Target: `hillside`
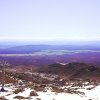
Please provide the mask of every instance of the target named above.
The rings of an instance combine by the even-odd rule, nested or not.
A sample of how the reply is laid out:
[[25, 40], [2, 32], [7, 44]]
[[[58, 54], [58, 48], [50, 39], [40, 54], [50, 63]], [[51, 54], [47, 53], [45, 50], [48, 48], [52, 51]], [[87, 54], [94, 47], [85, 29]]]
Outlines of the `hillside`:
[[[25, 68], [21, 70], [18, 68], [10, 68], [10, 67], [5, 69], [5, 83], [4, 87], [6, 91], [0, 92], [0, 100], [21, 100], [19, 99], [25, 100], [23, 99], [30, 100], [47, 100], [48, 97], [49, 99], [50, 100], [61, 100], [64, 96], [64, 100], [67, 100], [67, 98], [70, 100], [74, 100], [76, 97], [76, 100], [99, 100], [100, 98], [100, 69], [95, 66], [87, 64], [81, 63], [75, 63], [71, 62], [73, 63], [56, 63], [49, 65], [46, 67], [39, 70], [34, 70], [33, 68], [29, 69], [25, 69]], [[1, 76], [0, 82], [0, 86], [2, 86], [2, 70], [0, 70], [0, 78]]]
[[96, 67], [97, 66], [82, 63], [72, 62], [74, 63], [69, 63], [64, 65], [64, 64], [55, 63], [50, 65], [49, 66], [44, 68], [45, 69], [40, 69], [39, 71], [41, 72], [53, 74], [57, 74], [61, 76], [65, 76], [66, 79], [83, 79], [87, 80], [85, 79], [96, 80], [100, 80], [100, 68]]

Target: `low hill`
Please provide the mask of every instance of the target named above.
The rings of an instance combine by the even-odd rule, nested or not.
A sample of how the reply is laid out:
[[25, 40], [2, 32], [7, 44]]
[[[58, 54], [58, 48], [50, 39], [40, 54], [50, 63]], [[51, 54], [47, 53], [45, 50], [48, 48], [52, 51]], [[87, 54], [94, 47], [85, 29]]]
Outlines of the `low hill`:
[[82, 63], [72, 62], [73, 63], [64, 64], [66, 65], [62, 64], [56, 63], [49, 65], [47, 65], [49, 66], [43, 69], [38, 70], [41, 72], [52, 74], [57, 74], [61, 76], [64, 76], [68, 79], [87, 79], [100, 80], [100, 68], [96, 67], [97, 66]]
[[100, 50], [100, 47], [96, 45], [24, 45], [20, 46], [14, 46], [9, 48], [1, 49], [0, 50], [0, 54], [23, 54], [37, 52], [44, 50]]

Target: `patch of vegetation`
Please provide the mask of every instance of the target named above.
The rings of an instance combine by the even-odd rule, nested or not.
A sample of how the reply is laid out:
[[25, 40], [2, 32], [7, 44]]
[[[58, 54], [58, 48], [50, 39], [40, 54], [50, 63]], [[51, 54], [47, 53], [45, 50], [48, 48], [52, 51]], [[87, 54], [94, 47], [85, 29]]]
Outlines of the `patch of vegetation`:
[[3, 95], [2, 97], [1, 95], [0, 100], [9, 100], [7, 99], [6, 99]]
[[31, 98], [27, 97], [19, 96], [15, 96], [14, 99], [20, 99], [18, 100], [22, 99], [25, 100], [23, 99], [29, 100]]
[[64, 92], [64, 90], [58, 87], [54, 86], [52, 88], [52, 92], [60, 93]]
[[23, 88], [19, 88], [15, 90], [14, 93], [17, 94], [20, 92], [23, 92], [25, 90]]
[[34, 90], [39, 91], [44, 91], [45, 85], [36, 85], [35, 87], [34, 85]]

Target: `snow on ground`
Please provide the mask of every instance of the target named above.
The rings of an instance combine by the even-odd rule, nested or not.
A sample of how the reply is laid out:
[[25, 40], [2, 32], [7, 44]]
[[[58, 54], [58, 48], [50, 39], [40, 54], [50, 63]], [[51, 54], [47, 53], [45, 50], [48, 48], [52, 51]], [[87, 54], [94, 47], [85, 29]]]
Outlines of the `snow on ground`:
[[[83, 89], [78, 89], [78, 91], [83, 92], [85, 93], [85, 97], [84, 95], [82, 96], [81, 96], [77, 94], [62, 93], [59, 93], [51, 92], [51, 90], [47, 90], [46, 92], [42, 92], [41, 90], [41, 92], [37, 92], [37, 94], [40, 96], [31, 96], [30, 98], [32, 99], [24, 99], [27, 100], [39, 100], [36, 98], [40, 98], [40, 100], [100, 100], [100, 85], [97, 86], [91, 90], [87, 90], [87, 87], [81, 88]], [[0, 92], [0, 97], [3, 96], [8, 99], [11, 100], [20, 100], [18, 99], [14, 99], [15, 96], [18, 96], [29, 97], [31, 90], [32, 92], [33, 90], [29, 88], [24, 88], [26, 89], [22, 92], [17, 93], [19, 94], [14, 94], [13, 91], [17, 88], [12, 85], [6, 85], [5, 88], [5, 90], [9, 91], [7, 92]], [[90, 87], [92, 86], [87, 86]]]
[[[100, 100], [100, 85], [98, 86], [97, 86], [91, 90], [81, 89], [79, 90], [82, 92], [84, 92], [87, 99], [87, 100], [91, 99], [92, 100]], [[91, 87], [91, 86], [90, 85], [90, 87]]]
[[41, 100], [86, 100], [84, 99], [78, 95], [74, 94], [62, 93], [57, 93], [57, 94], [49, 91], [49, 92], [44, 93], [42, 92], [37, 93], [39, 94], [39, 98], [41, 98]]

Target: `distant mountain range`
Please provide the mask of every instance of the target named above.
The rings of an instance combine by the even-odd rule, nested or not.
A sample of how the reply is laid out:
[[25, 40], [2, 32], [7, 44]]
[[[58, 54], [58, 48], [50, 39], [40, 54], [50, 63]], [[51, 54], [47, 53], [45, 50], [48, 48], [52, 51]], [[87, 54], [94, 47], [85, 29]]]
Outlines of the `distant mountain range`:
[[1, 46], [0, 49], [0, 54], [24, 54], [38, 52], [44, 50], [100, 50], [100, 46], [96, 45], [24, 45], [20, 46], [16, 46], [10, 47], [6, 46], [6, 47]]

